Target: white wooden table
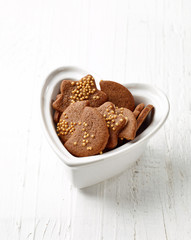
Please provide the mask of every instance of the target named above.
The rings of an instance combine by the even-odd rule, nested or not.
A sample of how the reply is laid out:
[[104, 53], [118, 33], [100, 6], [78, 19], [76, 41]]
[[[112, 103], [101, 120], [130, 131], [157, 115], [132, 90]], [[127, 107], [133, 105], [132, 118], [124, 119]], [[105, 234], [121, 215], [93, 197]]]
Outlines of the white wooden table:
[[[191, 0], [106, 0], [50, 1], [45, 0], [21, 1], [9, 1], [0, 0], [0, 98], [1, 104], [0, 147], [0, 240], [39, 240], [43, 239], [88, 240], [121, 240], [125, 239], [154, 240], [187, 240], [191, 239]], [[167, 123], [150, 142], [144, 154], [133, 167], [120, 175], [92, 187], [82, 190], [78, 190], [72, 187], [65, 176], [62, 163], [52, 151], [43, 135], [39, 121], [39, 92], [42, 81], [53, 69], [65, 65], [81, 65], [99, 74], [105, 79], [121, 82], [140, 82], [154, 84], [166, 92], [170, 100], [171, 110]]]

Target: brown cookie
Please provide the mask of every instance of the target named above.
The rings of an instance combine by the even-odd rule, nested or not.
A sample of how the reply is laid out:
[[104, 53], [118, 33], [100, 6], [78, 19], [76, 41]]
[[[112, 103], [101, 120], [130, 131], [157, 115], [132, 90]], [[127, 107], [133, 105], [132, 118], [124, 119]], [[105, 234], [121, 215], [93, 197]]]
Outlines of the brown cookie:
[[54, 109], [60, 112], [62, 112], [70, 105], [71, 101], [70, 96], [71, 92], [73, 89], [72, 81], [70, 80], [63, 80], [61, 84], [60, 89], [62, 89], [61, 86], [64, 85], [65, 87], [64, 95], [62, 91], [61, 94], [57, 95], [58, 96], [55, 101], [54, 101], [52, 105]]
[[119, 133], [123, 128], [125, 125], [127, 121], [124, 116], [119, 116], [115, 110], [115, 108], [114, 104], [110, 102], [106, 102], [99, 107], [97, 108], [102, 115], [103, 115], [106, 121], [108, 129], [109, 129], [109, 139], [106, 148], [111, 149], [115, 148], [117, 146], [118, 142], [118, 137]]
[[147, 105], [141, 112], [139, 115], [139, 117], [137, 119], [137, 130], [138, 130], [144, 121], [147, 117], [149, 113], [150, 113], [152, 109], [154, 109], [153, 105]]
[[126, 117], [128, 120], [127, 124], [126, 125], [119, 134], [119, 137], [123, 139], [124, 137], [127, 140], [133, 140], [135, 138], [136, 134], [137, 126], [137, 122], [135, 117], [132, 111], [126, 108], [118, 108], [117, 111], [119, 113]]
[[89, 101], [79, 101], [81, 102], [76, 102], [72, 104], [70, 104], [62, 114], [60, 118], [59, 122], [57, 125], [57, 131], [58, 135], [63, 143], [64, 143], [71, 137], [77, 126], [81, 124], [80, 119], [83, 111], [85, 107], [89, 105]]
[[77, 127], [74, 133], [64, 145], [69, 152], [75, 156], [80, 157], [82, 157], [94, 155], [102, 152], [105, 148], [108, 141], [109, 135], [109, 134], [106, 122], [104, 118], [96, 108], [89, 107], [85, 107], [81, 117], [81, 122], [82, 124]]
[[60, 119], [61, 113], [59, 111], [55, 110], [53, 117], [54, 122], [57, 123], [59, 122], [59, 117]]
[[78, 101], [89, 100], [91, 108], [92, 107], [97, 107], [104, 103], [107, 99], [107, 95], [103, 92], [97, 89], [94, 78], [90, 75], [88, 75], [84, 77], [79, 81], [63, 80], [60, 87], [61, 95], [54, 101], [52, 105], [54, 109], [63, 112], [70, 104]]
[[[59, 121], [60, 115], [61, 117], [61, 112], [60, 112], [57, 110], [55, 110], [53, 115], [53, 119], [55, 123], [58, 123]], [[56, 99], [58, 99], [60, 95], [59, 93], [56, 97]]]
[[103, 81], [103, 79], [100, 83], [101, 90], [106, 93], [108, 97], [108, 101], [109, 101], [115, 104], [115, 106], [120, 107], [124, 107], [129, 109], [132, 111], [134, 110], [135, 104], [134, 99], [131, 93], [127, 88], [120, 84], [116, 82], [110, 81]]
[[135, 118], [137, 118], [143, 109], [145, 105], [143, 104], [145, 103], [142, 103], [138, 104], [133, 112], [135, 116]]

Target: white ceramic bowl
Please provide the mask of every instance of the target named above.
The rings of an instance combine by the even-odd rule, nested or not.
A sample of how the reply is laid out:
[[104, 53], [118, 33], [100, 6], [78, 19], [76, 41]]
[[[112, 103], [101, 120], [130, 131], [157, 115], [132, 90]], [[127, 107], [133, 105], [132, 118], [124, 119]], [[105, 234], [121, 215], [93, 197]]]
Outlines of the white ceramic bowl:
[[59, 86], [62, 79], [69, 79], [78, 80], [89, 73], [93, 75], [97, 83], [97, 86], [99, 86], [98, 82], [102, 79], [92, 72], [88, 72], [80, 68], [74, 67], [62, 67], [53, 71], [45, 80], [42, 87], [40, 99], [40, 104], [42, 123], [45, 134], [51, 146], [55, 152], [62, 161], [68, 175], [74, 186], [81, 188], [95, 184], [118, 174], [126, 169], [141, 156], [146, 147], [148, 141], [162, 126], [167, 118], [169, 111], [169, 103], [167, 98], [163, 92], [157, 88], [147, 84], [142, 84], [136, 83], [123, 85], [130, 90], [134, 97], [136, 103], [152, 104], [155, 108], [154, 116], [149, 126], [139, 135], [133, 140], [115, 149], [100, 155], [85, 157], [76, 157], [70, 154], [65, 148], [57, 136], [53, 119], [53, 111], [51, 105], [59, 91]]

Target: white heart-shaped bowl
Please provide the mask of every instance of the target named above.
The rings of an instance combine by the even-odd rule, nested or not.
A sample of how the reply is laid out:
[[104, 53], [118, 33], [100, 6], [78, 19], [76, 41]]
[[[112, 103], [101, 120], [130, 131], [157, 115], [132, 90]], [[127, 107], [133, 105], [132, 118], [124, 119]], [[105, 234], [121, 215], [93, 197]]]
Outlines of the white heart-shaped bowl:
[[155, 108], [154, 115], [151, 122], [147, 128], [133, 140], [113, 150], [107, 152], [101, 155], [86, 157], [76, 157], [70, 154], [65, 148], [59, 139], [56, 132], [53, 120], [53, 110], [51, 105], [59, 91], [60, 82], [64, 79], [69, 79], [78, 80], [88, 74], [92, 74], [97, 82], [97, 86], [99, 86], [98, 82], [102, 79], [92, 72], [88, 72], [78, 67], [66, 66], [68, 67], [61, 67], [51, 72], [42, 85], [40, 100], [40, 105], [42, 124], [44, 132], [50, 145], [58, 156], [61, 159], [73, 185], [79, 188], [86, 187], [95, 184], [118, 174], [126, 169], [134, 162], [138, 159], [145, 149], [148, 141], [161, 127], [166, 120], [169, 112], [169, 101], [163, 92], [156, 87], [146, 84], [136, 83], [124, 84], [131, 92], [133, 94], [136, 103], [152, 104]]

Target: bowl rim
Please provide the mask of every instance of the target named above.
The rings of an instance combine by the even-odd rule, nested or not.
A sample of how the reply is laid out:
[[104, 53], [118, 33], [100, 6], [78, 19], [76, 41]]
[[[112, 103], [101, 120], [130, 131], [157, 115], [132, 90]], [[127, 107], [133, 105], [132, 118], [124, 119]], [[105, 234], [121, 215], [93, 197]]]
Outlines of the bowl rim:
[[92, 71], [88, 71], [83, 68], [74, 66], [64, 66], [55, 69], [46, 77], [42, 83], [41, 87], [40, 96], [40, 116], [42, 128], [45, 135], [50, 145], [54, 151], [62, 161], [65, 164], [70, 167], [76, 167], [93, 163], [100, 161], [108, 160], [110, 158], [123, 153], [127, 153], [137, 147], [141, 144], [146, 141], [156, 133], [162, 126], [165, 122], [169, 114], [170, 106], [169, 101], [166, 95], [162, 90], [157, 87], [150, 84], [142, 83], [126, 83], [122, 85], [128, 88], [136, 88], [149, 89], [158, 93], [163, 99], [164, 107], [164, 111], [163, 116], [156, 126], [145, 136], [137, 140], [137, 137], [133, 140], [123, 145], [128, 147], [126, 148], [122, 148], [120, 147], [108, 152], [101, 155], [98, 155], [86, 157], [76, 157], [69, 153], [66, 148], [62, 145], [63, 149], [62, 153], [59, 148], [53, 140], [50, 134], [50, 129], [46, 128], [44, 112], [44, 95], [50, 78], [59, 72], [65, 69], [73, 69], [78, 71], [85, 72], [89, 73], [90, 72], [95, 75]]

